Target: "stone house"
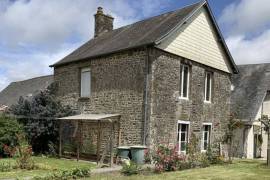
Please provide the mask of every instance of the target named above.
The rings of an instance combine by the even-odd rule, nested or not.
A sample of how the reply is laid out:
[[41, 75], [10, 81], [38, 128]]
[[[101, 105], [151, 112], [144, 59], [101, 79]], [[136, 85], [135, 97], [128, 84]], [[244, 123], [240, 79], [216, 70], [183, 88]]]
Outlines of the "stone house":
[[232, 92], [231, 101], [231, 112], [234, 113], [236, 118], [241, 120], [245, 125], [235, 130], [234, 143], [233, 148], [234, 152], [234, 156], [239, 157], [249, 158], [250, 159], [262, 157], [263, 158], [267, 158], [267, 151], [268, 135], [265, 130], [264, 126], [259, 120], [262, 115], [268, 115], [270, 118], [270, 64], [252, 64], [248, 65], [238, 65], [239, 74], [235, 74], [232, 79], [232, 82], [234, 87]]
[[231, 75], [239, 72], [226, 45], [209, 6], [205, 0], [177, 10], [134, 23], [117, 29], [113, 29], [113, 17], [104, 14], [100, 6], [95, 15], [95, 35], [92, 39], [61, 60], [52, 65], [54, 69], [54, 80], [58, 85], [58, 96], [64, 104], [70, 105], [81, 114], [120, 114], [121, 145], [146, 145], [152, 147], [160, 143], [168, 142], [178, 145], [181, 152], [185, 152], [191, 133], [195, 134], [199, 140], [200, 150], [205, 151], [211, 142], [217, 141], [224, 133], [230, 112]]

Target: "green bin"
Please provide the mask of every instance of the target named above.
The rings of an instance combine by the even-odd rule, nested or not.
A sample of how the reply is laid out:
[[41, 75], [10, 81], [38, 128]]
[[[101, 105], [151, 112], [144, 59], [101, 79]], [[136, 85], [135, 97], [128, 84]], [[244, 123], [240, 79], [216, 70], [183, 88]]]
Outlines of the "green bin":
[[132, 146], [130, 147], [131, 153], [131, 157], [132, 161], [133, 161], [138, 164], [144, 164], [144, 162], [145, 156], [144, 158], [145, 152], [144, 152], [146, 148], [147, 150], [147, 147], [145, 146]]
[[118, 157], [126, 159], [130, 159], [129, 158], [130, 147], [126, 146], [120, 146], [118, 147], [117, 148], [117, 153]]

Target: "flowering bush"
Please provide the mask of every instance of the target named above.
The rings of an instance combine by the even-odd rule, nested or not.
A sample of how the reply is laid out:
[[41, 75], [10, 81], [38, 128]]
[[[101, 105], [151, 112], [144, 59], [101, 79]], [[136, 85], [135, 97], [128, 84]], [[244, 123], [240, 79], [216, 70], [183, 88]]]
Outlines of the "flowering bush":
[[159, 145], [153, 155], [153, 159], [155, 166], [155, 171], [157, 172], [170, 171], [174, 171], [178, 169], [179, 169], [183, 162], [186, 162], [186, 156], [182, 154], [179, 154], [178, 151], [177, 146], [174, 147], [169, 145]]
[[27, 170], [34, 169], [35, 167], [34, 162], [32, 158], [32, 154], [33, 154], [32, 148], [28, 143], [25, 138], [25, 136], [21, 134], [22, 135], [16, 135], [18, 140], [18, 144], [16, 147], [12, 147], [7, 145], [4, 146], [4, 150], [6, 154], [7, 154], [11, 157], [15, 157], [18, 168], [23, 169], [29, 169]]

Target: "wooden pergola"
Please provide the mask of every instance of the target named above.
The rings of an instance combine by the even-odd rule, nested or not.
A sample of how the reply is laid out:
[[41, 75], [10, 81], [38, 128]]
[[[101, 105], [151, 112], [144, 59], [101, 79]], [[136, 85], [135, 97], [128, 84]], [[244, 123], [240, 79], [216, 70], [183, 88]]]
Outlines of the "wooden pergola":
[[[110, 144], [110, 166], [114, 165], [113, 164], [113, 146], [115, 131], [115, 127], [117, 124], [118, 128], [118, 146], [120, 145], [121, 139], [120, 116], [121, 118], [120, 114], [79, 114], [81, 115], [67, 116], [69, 117], [58, 118], [59, 122], [59, 157], [62, 157], [62, 125], [63, 121], [71, 121], [76, 122], [76, 126], [75, 129], [74, 134], [77, 134], [77, 139], [80, 143], [77, 143], [77, 153], [76, 151], [77, 156], [77, 160], [79, 160], [80, 156], [80, 147], [82, 143], [82, 124], [85, 123], [97, 123], [98, 127], [97, 142], [97, 147], [96, 154], [97, 158], [96, 159], [97, 164], [103, 164], [103, 163], [106, 153], [107, 148], [105, 147], [101, 157], [101, 154], [100, 156], [101, 142], [101, 130], [102, 132], [101, 124], [104, 123], [109, 123], [111, 124], [109, 142], [110, 140], [109, 146]], [[79, 133], [76, 132], [78, 131]]]

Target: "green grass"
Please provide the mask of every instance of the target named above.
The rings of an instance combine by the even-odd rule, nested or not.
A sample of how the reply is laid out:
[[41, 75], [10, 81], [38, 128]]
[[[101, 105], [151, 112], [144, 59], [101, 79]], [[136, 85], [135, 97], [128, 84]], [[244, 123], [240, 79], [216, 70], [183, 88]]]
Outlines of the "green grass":
[[[39, 169], [35, 170], [25, 170], [15, 169], [9, 172], [0, 172], [0, 179], [13, 178], [18, 178], [22, 179], [27, 177], [42, 176], [55, 171], [60, 170], [65, 170], [75, 168], [93, 168], [96, 166], [95, 165], [91, 163], [73, 160], [60, 159], [43, 157], [33, 157], [34, 160]], [[0, 162], [8, 161], [12, 164], [16, 163], [14, 159], [1, 159]]]
[[89, 179], [94, 180], [173, 180], [177, 179], [186, 180], [270, 180], [270, 168], [266, 168], [265, 161], [253, 160], [254, 161], [248, 160], [239, 160], [241, 161], [236, 161], [232, 164], [220, 165], [212, 166], [207, 168], [195, 169], [185, 170], [181, 171], [158, 174], [139, 175], [128, 176], [124, 176], [119, 173], [110, 174], [104, 175], [94, 175]]

